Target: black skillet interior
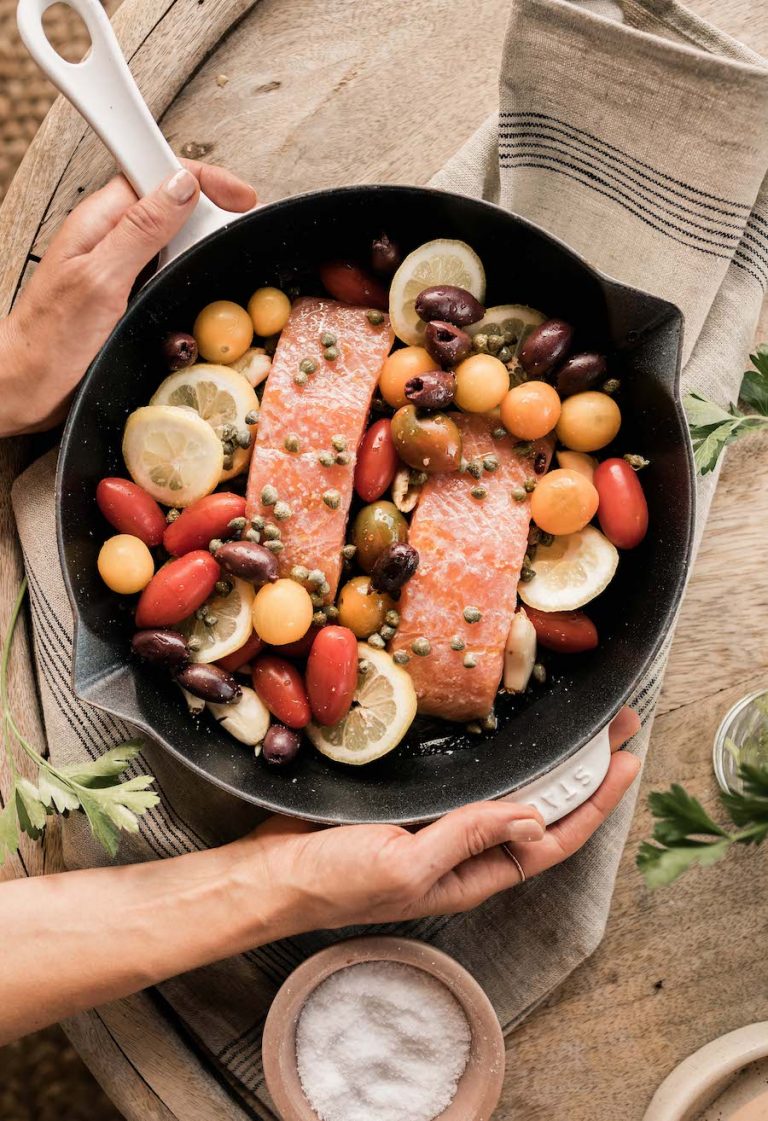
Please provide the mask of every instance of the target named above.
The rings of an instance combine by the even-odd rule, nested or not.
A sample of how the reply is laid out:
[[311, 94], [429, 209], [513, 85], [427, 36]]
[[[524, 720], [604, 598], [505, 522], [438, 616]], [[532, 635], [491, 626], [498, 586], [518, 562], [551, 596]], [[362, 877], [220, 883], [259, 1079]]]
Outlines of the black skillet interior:
[[[356, 187], [303, 196], [266, 206], [188, 252], [144, 287], [94, 363], [72, 409], [61, 451], [59, 470], [59, 539], [64, 571], [76, 618], [75, 687], [79, 696], [140, 726], [198, 774], [263, 807], [322, 821], [413, 821], [429, 819], [469, 801], [503, 795], [553, 768], [595, 735], [626, 699], [664, 637], [682, 591], [689, 558], [694, 478], [685, 426], [677, 395], [682, 318], [673, 305], [603, 279], [560, 243], [498, 208], [459, 196], [407, 187]], [[611, 374], [621, 379], [622, 428], [614, 450], [642, 454], [652, 462], [642, 475], [650, 509], [650, 532], [641, 547], [622, 557], [617, 576], [606, 593], [589, 608], [602, 636], [599, 649], [586, 655], [546, 659], [549, 682], [519, 699], [500, 697], [498, 731], [478, 737], [444, 721], [417, 719], [402, 746], [379, 762], [360, 769], [333, 765], [308, 747], [291, 773], [270, 771], [206, 717], [198, 726], [191, 723], [178, 690], [166, 678], [132, 662], [128, 654], [133, 605], [111, 594], [97, 576], [96, 555], [110, 529], [98, 513], [93, 494], [101, 476], [126, 473], [120, 455], [121, 433], [128, 412], [146, 403], [165, 373], [157, 343], [168, 329], [189, 330], [198, 310], [214, 298], [244, 301], [262, 283], [298, 284], [306, 294], [323, 292], [313, 268], [330, 257], [364, 257], [372, 235], [384, 228], [408, 250], [433, 237], [463, 238], [479, 253], [487, 273], [487, 304], [522, 302], [571, 321], [576, 327], [575, 348], [609, 352]]]

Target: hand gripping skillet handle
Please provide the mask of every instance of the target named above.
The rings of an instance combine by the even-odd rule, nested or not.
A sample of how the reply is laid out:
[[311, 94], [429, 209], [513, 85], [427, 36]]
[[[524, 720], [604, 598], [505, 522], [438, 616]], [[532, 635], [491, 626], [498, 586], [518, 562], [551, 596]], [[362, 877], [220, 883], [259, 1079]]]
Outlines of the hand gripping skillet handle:
[[552, 824], [582, 804], [598, 789], [606, 775], [611, 758], [608, 725], [571, 757], [540, 778], [515, 791], [501, 800], [519, 803], [532, 804], [539, 810], [546, 824]]
[[[147, 195], [182, 166], [160, 131], [140, 93], [122, 53], [109, 20], [99, 0], [63, 0], [85, 21], [91, 40], [91, 51], [80, 63], [71, 63], [62, 58], [49, 43], [42, 24], [43, 13], [57, 0], [18, 0], [17, 19], [20, 35], [31, 55], [45, 74], [79, 111], [109, 150], [139, 196]], [[210, 233], [227, 224], [234, 217], [202, 195], [185, 226], [161, 254], [161, 266]]]

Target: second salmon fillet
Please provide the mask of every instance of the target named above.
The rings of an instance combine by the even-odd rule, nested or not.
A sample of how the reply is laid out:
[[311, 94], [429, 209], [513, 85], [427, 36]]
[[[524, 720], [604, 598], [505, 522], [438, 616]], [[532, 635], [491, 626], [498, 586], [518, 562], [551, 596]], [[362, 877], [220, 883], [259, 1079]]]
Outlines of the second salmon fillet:
[[[247, 516], [260, 516], [280, 529], [283, 549], [278, 555], [280, 574], [286, 576], [295, 565], [322, 570], [329, 585], [326, 602], [334, 598], [339, 580], [357, 449], [364, 431], [375, 386], [394, 339], [387, 316], [380, 325], [371, 325], [365, 308], [348, 306], [329, 299], [303, 298], [296, 301], [287, 324], [280, 337], [264, 392], [247, 488]], [[324, 355], [330, 345], [338, 351], [338, 357], [329, 361]]]
[[[534, 474], [532, 457], [517, 454], [512, 436], [493, 437], [498, 420], [482, 416], [454, 415], [463, 437], [463, 456], [468, 462], [480, 464], [492, 456], [499, 466], [476, 479], [469, 472], [434, 475], [427, 480], [414, 513], [408, 539], [419, 552], [420, 564], [414, 576], [404, 587], [398, 607], [401, 623], [389, 649], [408, 655], [407, 667], [417, 690], [419, 712], [459, 721], [482, 718], [491, 712], [502, 675], [505, 642], [516, 606], [518, 580], [527, 547], [530, 519], [529, 497], [518, 500], [514, 496]], [[425, 649], [422, 639], [427, 641], [430, 653], [420, 656], [412, 648]], [[472, 490], [481, 487], [487, 492], [484, 497], [473, 497]], [[552, 445], [541, 445], [548, 459]]]

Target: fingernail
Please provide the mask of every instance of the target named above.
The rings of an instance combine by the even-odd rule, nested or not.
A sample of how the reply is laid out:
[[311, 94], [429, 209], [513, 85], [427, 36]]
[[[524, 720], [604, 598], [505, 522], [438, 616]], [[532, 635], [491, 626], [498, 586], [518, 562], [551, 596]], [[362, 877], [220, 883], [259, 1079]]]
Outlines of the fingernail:
[[520, 842], [537, 841], [541, 840], [544, 836], [545, 831], [543, 827], [538, 821], [531, 819], [524, 819], [511, 822], [508, 831], [508, 840], [512, 842]]
[[179, 169], [165, 184], [165, 189], [169, 196], [178, 204], [183, 204], [189, 201], [195, 193], [197, 181], [190, 171], [184, 169]]

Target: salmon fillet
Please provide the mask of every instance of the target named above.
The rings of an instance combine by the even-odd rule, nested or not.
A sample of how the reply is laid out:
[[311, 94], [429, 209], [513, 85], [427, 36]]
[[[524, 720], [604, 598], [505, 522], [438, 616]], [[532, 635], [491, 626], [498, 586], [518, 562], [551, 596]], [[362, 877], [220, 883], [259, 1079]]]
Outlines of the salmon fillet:
[[[420, 563], [416, 573], [404, 587], [398, 607], [400, 623], [389, 649], [408, 653], [410, 659], [406, 667], [414, 681], [420, 712], [463, 722], [490, 714], [502, 675], [505, 643], [515, 609], [519, 576], [526, 550], [530, 521], [530, 500], [516, 501], [511, 492], [533, 476], [533, 457], [516, 454], [512, 436], [495, 439], [491, 434], [499, 422], [493, 418], [452, 413], [462, 433], [464, 458], [471, 462], [493, 454], [500, 466], [476, 479], [469, 473], [434, 474], [424, 484], [407, 539], [419, 551]], [[432, 650], [425, 656], [417, 656], [410, 647], [417, 638], [427, 638]], [[471, 623], [464, 617], [465, 608], [477, 608], [481, 620]], [[479, 484], [488, 490], [484, 499], [473, 498], [470, 490]], [[552, 442], [543, 442], [535, 447], [546, 451], [548, 462]], [[463, 640], [464, 649], [454, 650], [450, 643], [454, 638]], [[473, 669], [463, 664], [467, 654], [477, 661]]]
[[[348, 306], [329, 299], [303, 298], [296, 301], [279, 341], [263, 395], [256, 440], [249, 472], [246, 513], [250, 519], [260, 514], [267, 523], [279, 526], [284, 549], [278, 556], [280, 574], [287, 575], [295, 564], [322, 570], [330, 587], [326, 600], [334, 598], [341, 570], [341, 554], [352, 495], [356, 453], [366, 425], [372, 397], [382, 365], [392, 346], [393, 334], [386, 315], [382, 324], [374, 327], [367, 319], [365, 308]], [[348, 463], [323, 466], [317, 457], [323, 453], [337, 454], [331, 441], [339, 436], [345, 444]], [[274, 487], [279, 501], [288, 505], [290, 517], [275, 519], [275, 506], [262, 503], [264, 487]], [[338, 356], [333, 362], [324, 359], [321, 337], [325, 332], [336, 336]], [[293, 380], [305, 358], [314, 360], [317, 367], [302, 386]], [[289, 436], [298, 439], [298, 452], [287, 451], [285, 441]], [[330, 491], [333, 503], [338, 495], [338, 505], [327, 505], [322, 496]]]

